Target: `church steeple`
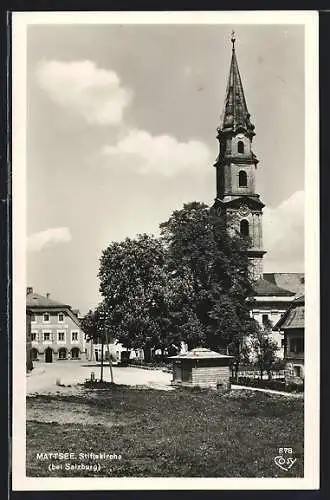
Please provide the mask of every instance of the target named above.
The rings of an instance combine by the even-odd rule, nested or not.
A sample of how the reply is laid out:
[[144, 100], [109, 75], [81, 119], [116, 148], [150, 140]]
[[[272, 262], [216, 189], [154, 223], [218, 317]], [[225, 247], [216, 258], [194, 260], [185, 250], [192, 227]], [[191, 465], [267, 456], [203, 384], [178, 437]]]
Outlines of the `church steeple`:
[[235, 49], [235, 43], [236, 39], [233, 31], [231, 39], [232, 43], [232, 55], [229, 76], [227, 85], [225, 103], [223, 113], [221, 119], [221, 124], [219, 128], [223, 132], [234, 132], [241, 131], [246, 133], [251, 136], [255, 135], [254, 130], [254, 126], [250, 120], [250, 115], [248, 111], [242, 83], [237, 61]]
[[260, 201], [260, 197], [256, 192], [256, 173], [258, 161], [252, 150], [252, 140], [255, 135], [254, 126], [251, 122], [237, 61], [235, 47], [235, 36], [232, 32], [232, 54], [224, 107], [218, 128], [219, 154], [215, 164], [217, 175], [217, 194], [213, 208], [219, 213], [225, 213], [227, 220], [231, 220], [229, 229], [239, 231], [243, 237], [249, 237], [251, 243], [248, 252], [253, 268], [253, 275], [256, 279], [262, 276], [262, 258], [265, 253], [262, 243], [262, 209], [265, 205]]

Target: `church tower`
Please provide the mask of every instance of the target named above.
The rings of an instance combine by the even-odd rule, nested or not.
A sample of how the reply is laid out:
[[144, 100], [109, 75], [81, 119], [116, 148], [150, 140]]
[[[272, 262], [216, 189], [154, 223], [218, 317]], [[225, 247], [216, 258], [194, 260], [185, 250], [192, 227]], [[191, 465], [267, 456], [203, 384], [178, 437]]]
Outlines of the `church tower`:
[[250, 238], [250, 246], [247, 254], [251, 262], [251, 272], [254, 279], [263, 278], [263, 255], [267, 252], [263, 251], [262, 232], [262, 210], [264, 206], [256, 192], [256, 173], [258, 161], [252, 150], [252, 141], [255, 134], [255, 128], [250, 119], [237, 62], [235, 48], [235, 37], [233, 32], [231, 40], [232, 44], [232, 55], [224, 108], [219, 127], [217, 128], [219, 145], [219, 154], [215, 164], [217, 193], [213, 207], [218, 215], [222, 214], [227, 218], [230, 231], [237, 231], [244, 237]]

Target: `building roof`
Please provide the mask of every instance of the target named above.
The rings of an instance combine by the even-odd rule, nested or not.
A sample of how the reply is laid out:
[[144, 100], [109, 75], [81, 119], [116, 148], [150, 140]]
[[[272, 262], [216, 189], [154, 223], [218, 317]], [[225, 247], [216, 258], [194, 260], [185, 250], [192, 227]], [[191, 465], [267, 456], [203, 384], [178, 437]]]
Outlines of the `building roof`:
[[283, 314], [279, 321], [277, 322], [273, 328], [273, 330], [288, 330], [293, 329], [304, 328], [305, 322], [304, 314], [305, 310], [305, 305], [304, 296], [300, 296], [295, 299], [291, 304], [287, 311]]
[[66, 304], [58, 302], [53, 300], [48, 297], [43, 296], [33, 292], [33, 289], [29, 288], [26, 295], [26, 309], [28, 313], [34, 312], [34, 311], [39, 309], [42, 310], [51, 310], [53, 309], [57, 310], [59, 309], [66, 312], [67, 314], [78, 327], [82, 329], [82, 327], [78, 317], [72, 310], [70, 306]]
[[262, 278], [259, 278], [253, 285], [254, 296], [275, 296], [290, 297], [296, 295], [291, 291], [277, 286], [277, 284]]
[[232, 56], [228, 81], [226, 92], [226, 96], [224, 108], [221, 119], [220, 132], [227, 132], [234, 131], [241, 129], [254, 136], [254, 125], [251, 123], [242, 84], [236, 56], [234, 43], [236, 38], [232, 37]]
[[60, 307], [62, 308], [66, 308], [71, 307], [66, 304], [61, 303], [53, 300], [48, 297], [43, 296], [32, 292], [33, 293], [28, 293], [26, 296], [26, 303], [27, 307], [31, 308], [35, 307], [46, 308], [56, 308]]
[[226, 203], [226, 206], [237, 207], [235, 206], [240, 207], [242, 201], [252, 210], [256, 209], [257, 208], [262, 208], [266, 205], [260, 201], [260, 199], [259, 195], [250, 195], [236, 196], [236, 195], [227, 201], [222, 200], [222, 203]]
[[232, 356], [224, 355], [221, 354], [211, 350], [207, 348], [197, 347], [185, 353], [180, 354], [175, 356], [171, 356], [170, 359], [211, 359], [228, 358], [232, 358]]
[[294, 292], [295, 295], [299, 296], [304, 294], [304, 290], [305, 286], [304, 281], [305, 277], [304, 273], [263, 273], [263, 278], [271, 283], [276, 285], [281, 288]]

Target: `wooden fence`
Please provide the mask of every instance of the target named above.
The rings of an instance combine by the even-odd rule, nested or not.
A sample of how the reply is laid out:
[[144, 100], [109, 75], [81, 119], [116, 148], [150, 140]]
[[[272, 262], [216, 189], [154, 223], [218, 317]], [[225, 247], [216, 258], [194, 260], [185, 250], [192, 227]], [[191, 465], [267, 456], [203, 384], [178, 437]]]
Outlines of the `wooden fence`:
[[[253, 371], [239, 371], [238, 373], [238, 377], [255, 378], [260, 378], [260, 372], [255, 370], [251, 370]], [[285, 378], [285, 370], [281, 370], [276, 372], [271, 372], [271, 378], [275, 380], [277, 379], [282, 380], [286, 379]], [[269, 377], [267, 373], [263, 373], [263, 379], [268, 379]]]

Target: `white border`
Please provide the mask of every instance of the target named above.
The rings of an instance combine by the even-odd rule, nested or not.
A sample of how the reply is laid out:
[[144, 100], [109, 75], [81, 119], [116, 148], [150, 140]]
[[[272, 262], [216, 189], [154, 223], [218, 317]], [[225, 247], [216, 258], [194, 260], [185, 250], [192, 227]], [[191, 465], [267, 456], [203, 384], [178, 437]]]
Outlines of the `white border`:
[[[318, 13], [311, 11], [249, 11], [245, 12], [49, 12], [13, 12], [12, 27], [12, 80], [13, 110], [12, 114], [13, 212], [13, 397], [12, 484], [13, 490], [124, 490], [153, 489], [218, 490], [319, 489], [319, 314], [319, 202], [318, 189], [319, 183], [318, 168], [319, 164], [318, 147]], [[307, 355], [305, 361], [306, 387], [305, 410], [305, 478], [248, 478], [36, 478], [26, 478], [25, 473], [25, 422], [26, 406], [22, 391], [25, 386], [25, 346], [22, 342], [25, 330], [26, 246], [26, 84], [26, 47], [27, 25], [32, 24], [57, 24], [67, 24], [189, 24], [228, 24], [228, 29], [239, 24], [297, 24], [305, 26], [305, 65], [306, 91], [305, 95], [306, 123], [305, 139], [306, 149], [305, 180], [305, 237], [306, 331], [305, 339]]]

